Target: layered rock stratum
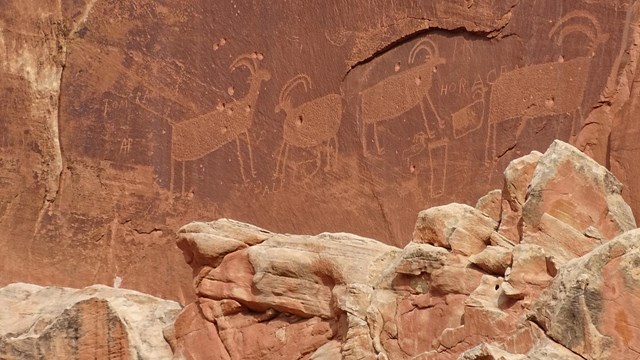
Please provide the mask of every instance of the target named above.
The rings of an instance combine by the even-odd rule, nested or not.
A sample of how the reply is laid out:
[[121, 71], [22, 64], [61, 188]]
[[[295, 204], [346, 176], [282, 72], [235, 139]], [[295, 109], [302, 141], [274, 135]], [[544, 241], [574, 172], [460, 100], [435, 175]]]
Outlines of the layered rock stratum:
[[636, 359], [640, 351], [640, 272], [640, 236], [631, 209], [621, 196], [622, 184], [608, 171], [574, 147], [556, 140], [545, 153], [533, 152], [510, 163], [504, 173], [502, 190], [491, 191], [479, 200], [476, 207], [454, 203], [420, 211], [411, 241], [402, 249], [348, 233], [324, 233], [315, 236], [279, 234], [229, 219], [188, 224], [178, 232], [178, 244], [193, 272], [193, 284], [198, 300], [186, 306], [165, 334], [177, 359], [454, 359], [474, 360], [559, 359]]
[[640, 211], [639, 157], [637, 117], [639, 3], [629, 0], [529, 1], [506, 0], [362, 1], [208, 1], [2, 0], [0, 6], [0, 249], [0, 286], [17, 281], [79, 288], [95, 283], [113, 285], [118, 278], [124, 287], [184, 302], [190, 297], [189, 270], [174, 247], [173, 234], [192, 219], [233, 218], [278, 232], [314, 234], [324, 231], [357, 233], [400, 248], [408, 244], [417, 211], [452, 202], [471, 204], [480, 196], [502, 184], [500, 174], [510, 161], [534, 150], [544, 151], [555, 138], [569, 142], [586, 151], [627, 185], [623, 195], [634, 211]]

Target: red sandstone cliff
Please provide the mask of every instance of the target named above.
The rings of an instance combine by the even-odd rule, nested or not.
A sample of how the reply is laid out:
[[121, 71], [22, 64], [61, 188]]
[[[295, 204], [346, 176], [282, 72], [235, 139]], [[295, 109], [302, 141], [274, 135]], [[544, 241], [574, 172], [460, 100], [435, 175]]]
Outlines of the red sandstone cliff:
[[197, 1], [8, 0], [0, 3], [0, 243], [0, 285], [18, 281], [76, 287], [122, 280], [122, 286], [184, 301], [189, 297], [188, 270], [174, 246], [173, 235], [180, 226], [194, 219], [232, 218], [281, 232], [308, 234], [344, 231], [378, 239], [390, 245], [405, 246], [410, 239], [414, 216], [421, 209], [452, 202], [472, 204], [479, 196], [500, 185], [500, 173], [511, 160], [535, 150], [542, 151], [555, 139], [576, 143], [627, 184], [622, 196], [638, 212], [637, 129], [635, 122], [638, 5], [631, 1], [536, 1], [465, 1], [399, 2], [389, 0], [255, 3], [226, 1]]

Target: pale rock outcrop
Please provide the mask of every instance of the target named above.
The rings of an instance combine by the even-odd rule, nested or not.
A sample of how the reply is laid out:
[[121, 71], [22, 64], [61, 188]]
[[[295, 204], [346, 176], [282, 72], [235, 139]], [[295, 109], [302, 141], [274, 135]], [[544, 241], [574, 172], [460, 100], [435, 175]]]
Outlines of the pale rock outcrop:
[[456, 253], [467, 256], [479, 253], [489, 244], [492, 232], [497, 228], [497, 222], [481, 211], [467, 205], [455, 203], [431, 208], [419, 213], [413, 237], [413, 243], [427, 243], [449, 249]]
[[640, 320], [640, 230], [636, 229], [619, 236], [582, 257], [572, 260], [562, 268], [551, 286], [546, 289], [535, 305], [533, 319], [555, 341], [583, 357], [593, 359], [626, 359], [637, 358], [640, 353], [640, 334], [638, 327]]
[[475, 207], [482, 212], [497, 222], [499, 222], [501, 217], [501, 211], [502, 191], [498, 189], [496, 189], [489, 192], [478, 200]]
[[622, 185], [609, 171], [572, 146], [556, 140], [541, 158], [533, 174], [522, 210], [523, 235], [521, 241], [541, 245], [550, 256], [554, 256], [556, 261], [565, 262], [576, 256], [582, 256], [597, 246], [621, 233], [635, 228], [636, 224], [631, 209], [624, 201], [621, 195]]
[[100, 285], [96, 285], [81, 289], [50, 287], [42, 287], [30, 284], [16, 283], [0, 289], [0, 358], [8, 360], [31, 359], [147, 359], [152, 360], [170, 359], [172, 355], [170, 347], [163, 338], [163, 329], [173, 323], [181, 308], [179, 304], [130, 290], [112, 288]]
[[515, 243], [519, 242], [521, 231], [522, 233], [521, 225], [522, 209], [526, 199], [528, 186], [542, 154], [536, 151], [534, 151], [529, 154], [520, 158], [513, 160], [506, 168], [504, 172], [504, 184], [501, 192], [502, 198], [502, 202], [500, 210], [500, 226], [499, 233]]
[[457, 203], [428, 209], [419, 214], [411, 243], [400, 249], [351, 234], [289, 235], [277, 234], [228, 219], [187, 225], [178, 233], [178, 243], [194, 272], [194, 284], [198, 299], [183, 310], [174, 327], [165, 332], [177, 359], [477, 359], [624, 359], [640, 349], [636, 298], [640, 298], [640, 284], [635, 268], [640, 262], [640, 231], [632, 231], [636, 222], [620, 196], [621, 186], [606, 170], [568, 145], [557, 141], [543, 154], [535, 152], [513, 162], [505, 173], [504, 188], [486, 195], [475, 208]]

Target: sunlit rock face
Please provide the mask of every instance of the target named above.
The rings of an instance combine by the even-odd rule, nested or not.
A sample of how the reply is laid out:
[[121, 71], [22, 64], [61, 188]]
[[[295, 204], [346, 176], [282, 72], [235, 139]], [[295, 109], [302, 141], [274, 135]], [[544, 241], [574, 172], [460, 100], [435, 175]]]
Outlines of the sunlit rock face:
[[32, 359], [76, 359], [159, 360], [172, 358], [171, 348], [163, 337], [163, 329], [174, 322], [176, 316], [181, 309], [180, 305], [172, 301], [160, 299], [134, 291], [97, 285], [81, 289], [46, 287], [22, 283], [15, 283], [0, 289], [0, 358], [9, 360]]
[[[326, 231], [355, 233], [401, 248], [411, 241], [416, 212], [452, 202], [471, 205], [482, 195], [501, 186], [501, 173], [510, 161], [535, 151], [543, 152], [555, 138], [578, 145], [628, 185], [623, 195], [635, 211], [640, 210], [636, 113], [637, 5], [629, 1], [575, 1], [558, 6], [558, 1], [458, 1], [402, 2], [386, 0], [353, 3], [342, 1], [260, 3], [211, 1], [5, 0], [0, 5], [0, 243], [0, 285], [18, 281], [80, 288], [94, 283], [115, 284], [183, 302], [192, 301], [188, 269], [174, 245], [173, 235], [182, 225], [196, 219], [233, 218], [281, 233], [316, 234]], [[510, 240], [519, 234], [513, 221], [524, 210], [522, 200], [513, 196], [507, 197], [513, 216], [499, 233]], [[541, 218], [542, 230], [526, 229], [540, 244], [553, 225]], [[586, 248], [568, 249], [574, 255]]]
[[173, 326], [165, 332], [177, 359], [513, 359], [631, 359], [637, 352], [640, 333], [633, 324], [640, 320], [634, 305], [640, 294], [637, 266], [640, 261], [640, 234], [630, 208], [621, 197], [622, 184], [607, 170], [569, 144], [555, 140], [544, 154], [535, 152], [511, 162], [504, 174], [503, 191], [492, 191], [474, 207], [455, 203], [430, 208], [419, 213], [411, 242], [402, 249], [348, 233], [324, 233], [315, 236], [279, 234], [226, 218], [211, 222], [192, 222], [179, 230], [177, 243], [193, 272], [193, 285], [198, 299], [184, 308]]

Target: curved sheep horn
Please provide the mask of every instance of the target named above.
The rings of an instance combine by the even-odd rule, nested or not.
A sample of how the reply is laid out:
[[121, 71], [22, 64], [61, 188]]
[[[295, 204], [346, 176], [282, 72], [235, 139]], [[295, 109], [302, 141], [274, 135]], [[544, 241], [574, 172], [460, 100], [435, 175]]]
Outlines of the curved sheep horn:
[[311, 87], [311, 81], [309, 77], [305, 74], [299, 74], [288, 81], [283, 87], [280, 93], [279, 98], [279, 103], [282, 104], [287, 97], [288, 99], [290, 91], [299, 84], [303, 85], [305, 92]]
[[[548, 36], [551, 38], [558, 33], [558, 38], [556, 42], [560, 46], [567, 35], [577, 32], [583, 34], [589, 38], [591, 42], [591, 46], [595, 45], [599, 42], [604, 41], [607, 37], [602, 35], [602, 30], [596, 18], [587, 12], [577, 10], [568, 13], [557, 22], [550, 31]], [[577, 20], [584, 20], [577, 23], [572, 23]], [[571, 20], [571, 24], [567, 25]], [[560, 27], [563, 29], [559, 31]]]
[[237, 58], [234, 61], [230, 66], [229, 68], [232, 72], [240, 66], [244, 66], [248, 68], [252, 74], [255, 74], [257, 69], [256, 63], [254, 59], [252, 59], [250, 55], [242, 55]]
[[574, 25], [570, 25], [563, 28], [559, 33], [556, 42], [557, 45], [562, 45], [565, 37], [572, 33], [580, 33], [588, 37], [590, 41], [590, 45], [592, 46], [598, 42], [598, 38], [597, 34], [593, 31], [591, 27], [581, 24]]
[[414, 63], [418, 52], [421, 50], [425, 50], [433, 57], [439, 57], [438, 49], [436, 45], [433, 41], [428, 39], [424, 39], [417, 43], [412, 49], [409, 55], [409, 63]]

